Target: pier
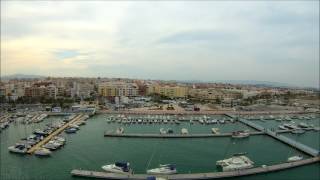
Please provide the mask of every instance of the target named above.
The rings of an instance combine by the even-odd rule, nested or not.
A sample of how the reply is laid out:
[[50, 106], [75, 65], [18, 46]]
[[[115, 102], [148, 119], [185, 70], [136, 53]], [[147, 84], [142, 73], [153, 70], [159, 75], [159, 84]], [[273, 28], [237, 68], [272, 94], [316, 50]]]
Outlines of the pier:
[[53, 132], [42, 140], [30, 148], [27, 152], [28, 154], [32, 154], [43, 145], [50, 141], [53, 137], [59, 134], [71, 124], [77, 121], [82, 120], [82, 118], [85, 116], [81, 114], [76, 116], [73, 119], [68, 122], [58, 129]]
[[[106, 137], [117, 137], [136, 138], [201, 138], [220, 137], [228, 137], [232, 136], [232, 133], [214, 134], [149, 134], [131, 133], [118, 134], [116, 133], [109, 133], [107, 132], [103, 135]], [[250, 135], [261, 135], [266, 134], [263, 132], [250, 132]]]
[[271, 137], [282, 142], [295, 148], [305, 153], [314, 157], [319, 156], [319, 150], [314, 149], [301, 143], [278, 133], [265, 128], [260, 125], [250, 121], [243, 119], [240, 118], [239, 121], [240, 122], [246, 125], [262, 132], [264, 132]]
[[217, 179], [222, 178], [235, 177], [251, 175], [270, 172], [282, 170], [296, 167], [320, 162], [320, 157], [314, 157], [294, 162], [286, 163], [254, 168], [235, 171], [225, 172], [218, 172], [200, 173], [186, 174], [164, 175], [158, 175], [136, 174], [119, 174], [103, 172], [92, 171], [75, 169], [70, 172], [74, 176], [84, 177], [91, 178], [112, 179], [123, 180], [145, 180], [149, 177], [153, 176], [165, 178], [169, 180], [183, 180], [206, 179]]

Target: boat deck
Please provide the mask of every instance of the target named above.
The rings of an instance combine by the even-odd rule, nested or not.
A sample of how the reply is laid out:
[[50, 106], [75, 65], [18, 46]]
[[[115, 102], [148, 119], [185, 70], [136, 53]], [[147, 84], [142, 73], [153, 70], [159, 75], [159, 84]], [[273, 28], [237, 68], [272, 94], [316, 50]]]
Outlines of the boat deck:
[[[278, 164], [262, 167], [258, 167], [249, 169], [245, 169], [236, 171], [224, 172], [197, 173], [191, 174], [179, 174], [171, 175], [155, 176], [158, 177], [163, 177], [169, 180], [183, 180], [206, 179], [215, 179], [231, 177], [243, 176], [269, 172], [282, 170], [292, 168], [309, 164], [316, 163], [320, 161], [320, 157], [315, 157], [306, 159], [294, 162]], [[92, 171], [75, 169], [70, 172], [74, 176], [93, 178], [110, 179], [125, 180], [123, 179], [132, 180], [145, 180], [149, 177], [154, 175], [140, 174], [130, 174], [128, 175], [111, 173]]]

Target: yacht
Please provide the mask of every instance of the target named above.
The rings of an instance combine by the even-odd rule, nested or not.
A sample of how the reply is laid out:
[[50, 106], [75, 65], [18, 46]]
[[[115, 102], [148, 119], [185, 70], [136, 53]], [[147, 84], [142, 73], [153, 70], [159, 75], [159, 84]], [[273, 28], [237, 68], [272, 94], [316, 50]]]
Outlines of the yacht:
[[305, 130], [301, 129], [295, 129], [291, 131], [293, 134], [301, 134], [305, 133]]
[[175, 165], [169, 164], [165, 164], [167, 165], [160, 165], [159, 168], [158, 168], [147, 170], [147, 174], [158, 175], [165, 175], [176, 174], [177, 172]]
[[8, 147], [8, 149], [10, 152], [17, 153], [25, 154], [27, 151], [27, 145], [23, 144], [19, 144], [21, 143], [17, 144], [13, 146]]
[[184, 128], [181, 129], [181, 134], [188, 134], [188, 129]]
[[115, 173], [126, 174], [131, 173], [130, 164], [127, 162], [115, 162], [115, 164], [113, 164], [102, 166], [102, 169], [106, 171], [111, 173]]
[[124, 132], [124, 128], [122, 127], [118, 128], [117, 127], [116, 134], [123, 134]]
[[76, 133], [76, 132], [78, 129], [71, 127], [72, 128], [67, 128], [65, 131], [65, 133], [71, 134], [72, 133]]
[[249, 137], [250, 134], [248, 132], [242, 131], [234, 131], [236, 132], [232, 132], [232, 138], [244, 138]]
[[298, 161], [303, 159], [303, 156], [299, 155], [297, 156], [295, 156], [289, 157], [287, 161], [290, 162]]
[[299, 127], [304, 128], [308, 128], [309, 126], [305, 123], [302, 122], [298, 124]]
[[71, 128], [80, 129], [80, 127], [78, 125], [74, 124], [69, 124], [70, 129]]
[[218, 128], [212, 128], [211, 130], [213, 134], [220, 134], [220, 129]]
[[160, 134], [166, 134], [167, 132], [164, 128], [160, 128]]
[[66, 140], [64, 137], [58, 136], [56, 136], [51, 139], [58, 142], [58, 143], [65, 144]]
[[297, 126], [293, 124], [292, 124], [287, 123], [283, 124], [283, 126], [288, 128], [289, 129], [297, 129]]
[[230, 158], [222, 160], [217, 161], [216, 164], [218, 166], [218, 170], [223, 171], [234, 171], [244, 169], [252, 168], [254, 164], [254, 162], [252, 161], [247, 157], [243, 155], [239, 155], [241, 156], [234, 156]]
[[41, 149], [37, 149], [34, 153], [35, 155], [40, 156], [50, 156], [52, 152], [48, 149], [44, 148], [39, 148]]
[[279, 127], [278, 125], [279, 129], [284, 130], [288, 130], [288, 128], [283, 125], [279, 125]]

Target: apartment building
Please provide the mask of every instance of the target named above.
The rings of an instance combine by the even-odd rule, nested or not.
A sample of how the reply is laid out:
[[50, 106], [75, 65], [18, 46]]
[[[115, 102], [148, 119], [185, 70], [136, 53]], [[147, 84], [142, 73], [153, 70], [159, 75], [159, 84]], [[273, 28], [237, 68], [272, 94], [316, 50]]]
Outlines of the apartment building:
[[107, 97], [113, 97], [120, 96], [133, 97], [138, 96], [139, 89], [136, 83], [130, 83], [119, 81], [121, 82], [118, 81], [114, 82], [104, 82], [99, 84], [98, 87], [98, 91], [99, 95]]
[[147, 95], [153, 94], [157, 94], [169, 97], [170, 98], [183, 98], [187, 97], [188, 92], [188, 88], [184, 86], [171, 85], [167, 85], [151, 84], [152, 85], [148, 85], [147, 90]]

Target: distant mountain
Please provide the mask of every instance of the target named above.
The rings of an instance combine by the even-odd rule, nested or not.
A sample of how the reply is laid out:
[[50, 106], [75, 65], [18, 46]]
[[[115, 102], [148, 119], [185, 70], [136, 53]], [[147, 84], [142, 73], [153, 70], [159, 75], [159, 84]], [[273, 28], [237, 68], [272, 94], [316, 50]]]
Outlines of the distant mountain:
[[18, 74], [14, 74], [12, 75], [3, 76], [0, 78], [4, 80], [19, 79], [43, 79], [47, 77], [39, 75], [34, 75]]

